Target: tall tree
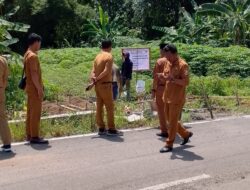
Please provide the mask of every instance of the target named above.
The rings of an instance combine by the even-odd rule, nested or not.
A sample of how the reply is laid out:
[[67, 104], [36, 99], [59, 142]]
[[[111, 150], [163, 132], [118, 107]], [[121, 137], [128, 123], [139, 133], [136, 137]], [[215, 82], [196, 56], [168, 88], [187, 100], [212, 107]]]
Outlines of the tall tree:
[[234, 40], [235, 45], [236, 44], [245, 44], [247, 35], [249, 35], [250, 27], [250, 0], [218, 0], [214, 3], [208, 3], [202, 4], [198, 12], [201, 15], [208, 15], [214, 17], [220, 17], [224, 19], [221, 21], [226, 21], [224, 25], [224, 26], [227, 30], [227, 32], [231, 35]]
[[138, 0], [136, 4], [135, 5], [135, 18], [137, 19], [137, 23], [140, 24], [142, 32], [142, 36], [146, 39], [153, 39], [160, 36], [162, 34], [152, 29], [153, 24], [154, 25], [161, 26], [169, 26], [176, 25], [178, 21], [178, 16], [180, 5], [180, 0]]
[[[16, 0], [15, 3], [19, 5], [22, 10], [16, 15], [14, 19], [20, 21], [24, 21], [30, 24], [31, 26], [30, 32], [35, 32], [41, 34], [43, 38], [43, 45], [46, 47], [60, 47], [65, 45], [70, 46], [78, 46], [82, 40], [80, 35], [82, 31], [82, 27], [84, 23], [86, 23], [88, 18], [92, 18], [94, 15], [94, 10], [87, 4], [82, 4], [85, 2], [78, 2], [78, 0]], [[26, 35], [21, 38], [25, 39]]]

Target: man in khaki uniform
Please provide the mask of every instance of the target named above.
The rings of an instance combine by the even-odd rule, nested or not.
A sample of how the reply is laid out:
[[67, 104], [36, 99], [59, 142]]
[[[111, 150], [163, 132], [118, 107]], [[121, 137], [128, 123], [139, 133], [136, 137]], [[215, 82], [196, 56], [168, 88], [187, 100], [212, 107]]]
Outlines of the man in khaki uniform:
[[165, 56], [165, 51], [163, 50], [164, 48], [167, 44], [163, 44], [165, 43], [161, 44], [160, 45], [160, 56], [161, 56], [157, 61], [154, 68], [153, 73], [153, 79], [152, 98], [157, 100], [156, 101], [158, 115], [160, 126], [161, 132], [156, 134], [158, 135], [156, 136], [164, 137], [168, 137], [167, 124], [165, 116], [164, 108], [163, 95], [165, 87], [166, 82], [164, 79], [160, 79], [157, 74], [159, 73], [163, 73], [164, 69], [166, 64], [170, 64]]
[[160, 74], [160, 78], [166, 79], [166, 84], [163, 99], [165, 107], [165, 112], [167, 121], [169, 125], [168, 130], [168, 137], [166, 142], [166, 146], [163, 147], [160, 151], [161, 153], [168, 152], [172, 151], [175, 139], [177, 132], [183, 139], [182, 145], [188, 143], [190, 137], [192, 137], [193, 133], [186, 130], [182, 125], [179, 120], [182, 109], [185, 103], [186, 95], [186, 88], [189, 83], [189, 75], [188, 64], [184, 60], [179, 57], [177, 49], [174, 45], [168, 44], [164, 49], [166, 52], [166, 56], [170, 63], [165, 65], [164, 72], [163, 74]]
[[3, 144], [3, 145], [1, 148], [3, 152], [11, 152], [11, 137], [10, 128], [9, 130], [7, 119], [5, 107], [5, 90], [7, 86], [8, 76], [8, 67], [6, 59], [4, 57], [0, 56], [0, 134]]
[[27, 140], [31, 142], [29, 143], [36, 144], [46, 144], [49, 142], [48, 141], [41, 138], [39, 133], [41, 113], [42, 109], [42, 103], [44, 95], [44, 94], [41, 69], [40, 64], [37, 53], [40, 49], [41, 43], [41, 37], [38, 35], [33, 33], [29, 36], [28, 41], [29, 48], [28, 49], [24, 56], [24, 64], [26, 80], [26, 86], [25, 90], [27, 95], [27, 109], [26, 130]]
[[[112, 89], [112, 73], [113, 61], [113, 57], [111, 53], [112, 48], [112, 44], [111, 41], [107, 40], [102, 42], [102, 50], [96, 57], [94, 61], [93, 68], [91, 74], [91, 79], [93, 83], [94, 81], [97, 100], [96, 121], [99, 128], [99, 135], [104, 135], [106, 134], [110, 136], [120, 136], [123, 134], [117, 130], [116, 131], [114, 120], [114, 105]], [[106, 127], [104, 121], [104, 113], [103, 106], [106, 106], [107, 116], [108, 130], [106, 130]]]

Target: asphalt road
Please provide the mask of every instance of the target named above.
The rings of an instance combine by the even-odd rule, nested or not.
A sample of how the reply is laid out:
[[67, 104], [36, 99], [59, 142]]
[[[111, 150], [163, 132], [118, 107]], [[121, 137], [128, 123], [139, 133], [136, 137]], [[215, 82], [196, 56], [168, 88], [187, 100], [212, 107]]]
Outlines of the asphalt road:
[[[246, 190], [250, 189], [250, 116], [241, 118], [224, 120], [205, 123], [191, 124], [187, 125], [194, 134], [190, 143], [186, 146], [180, 146], [176, 144], [173, 153], [160, 154], [159, 150], [164, 144], [164, 139], [160, 139], [154, 135], [158, 129], [152, 129], [126, 132], [123, 138], [118, 137], [114, 138], [100, 138], [96, 135], [51, 141], [49, 146], [14, 145], [13, 149], [14, 153], [10, 154], [6, 154], [0, 153], [0, 190], [134, 190], [149, 189], [156, 190], [160, 189], [189, 190], [202, 190], [206, 189], [219, 190]], [[179, 143], [180, 139], [175, 140]]]

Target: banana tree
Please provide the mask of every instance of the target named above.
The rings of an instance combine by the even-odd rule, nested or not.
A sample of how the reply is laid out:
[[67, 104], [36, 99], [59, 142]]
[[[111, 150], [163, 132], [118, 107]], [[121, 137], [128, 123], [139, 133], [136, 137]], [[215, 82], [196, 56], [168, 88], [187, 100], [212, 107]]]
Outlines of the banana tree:
[[[181, 8], [180, 11], [181, 15], [179, 23], [177, 28], [173, 27], [161, 27], [153, 26], [153, 29], [160, 31], [166, 34], [164, 36], [162, 40], [167, 41], [186, 43], [190, 44], [195, 43], [201, 43], [202, 37], [205, 32], [209, 29], [209, 25], [208, 25], [204, 22], [204, 18], [196, 14], [191, 14], [187, 12], [184, 8]], [[197, 7], [197, 4], [193, 1], [192, 1], [194, 9], [198, 8]]]
[[208, 15], [215, 18], [222, 17], [226, 24], [225, 29], [226, 29], [229, 34], [230, 32], [232, 39], [233, 37], [234, 44], [245, 44], [247, 35], [249, 34], [250, 26], [250, 0], [218, 0], [214, 3], [206, 3], [201, 5], [198, 9], [198, 10], [197, 14], [202, 15]]
[[92, 42], [97, 43], [101, 41], [101, 40], [108, 39], [115, 41], [115, 37], [119, 35], [118, 26], [116, 26], [115, 22], [111, 22], [108, 15], [99, 4], [98, 9], [98, 19], [94, 20], [88, 20], [88, 24], [84, 25], [84, 30], [83, 34], [86, 34], [93, 38]]
[[19, 9], [21, 7], [15, 7], [10, 11], [7, 13], [3, 13], [4, 4], [4, 0], [0, 0], [0, 53], [6, 52], [10, 52], [10, 50], [9, 46], [18, 42], [18, 40], [17, 38], [13, 38], [11, 34], [10, 33], [11, 31], [20, 32], [27, 32], [30, 26], [25, 24], [20, 23], [16, 23], [8, 21]]

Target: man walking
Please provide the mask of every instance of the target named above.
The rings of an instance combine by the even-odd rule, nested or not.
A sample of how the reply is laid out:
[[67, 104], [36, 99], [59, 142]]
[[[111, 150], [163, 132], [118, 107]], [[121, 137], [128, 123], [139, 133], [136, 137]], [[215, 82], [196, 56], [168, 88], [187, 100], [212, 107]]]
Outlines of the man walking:
[[9, 128], [8, 125], [5, 107], [5, 90], [7, 86], [8, 76], [8, 67], [6, 59], [4, 57], [0, 56], [0, 134], [3, 144], [4, 145], [0, 148], [4, 152], [11, 152], [11, 133]]
[[[96, 120], [96, 121], [99, 128], [99, 135], [103, 135], [107, 134], [109, 136], [119, 136], [123, 135], [122, 132], [118, 131], [115, 127], [114, 118], [114, 105], [112, 89], [112, 82], [113, 84], [112, 77], [113, 57], [111, 53], [112, 47], [112, 42], [108, 40], [107, 41], [103, 41], [101, 46], [102, 50], [96, 57], [94, 61], [93, 68], [91, 74], [91, 79], [93, 83], [94, 81], [95, 87], [97, 101]], [[103, 107], [105, 106], [106, 107], [107, 115], [108, 130], [106, 130], [106, 127], [104, 121], [104, 112]]]
[[188, 65], [184, 60], [179, 57], [177, 49], [175, 45], [169, 44], [163, 49], [166, 53], [166, 57], [170, 63], [165, 65], [164, 73], [160, 74], [160, 78], [166, 79], [166, 84], [164, 93], [163, 98], [165, 109], [166, 118], [169, 124], [168, 131], [168, 137], [166, 142], [166, 146], [163, 147], [160, 151], [161, 153], [168, 152], [172, 151], [175, 139], [177, 132], [183, 139], [181, 145], [185, 145], [189, 140], [191, 136], [192, 138], [193, 133], [188, 131], [183, 127], [179, 121], [180, 115], [183, 107], [185, 103], [186, 89], [189, 83], [189, 76]]
[[24, 56], [24, 64], [26, 80], [26, 85], [25, 89], [27, 96], [27, 111], [26, 126], [26, 130], [27, 140], [32, 144], [48, 144], [48, 141], [41, 138], [39, 134], [40, 122], [42, 107], [42, 102], [44, 97], [44, 93], [40, 63], [37, 54], [40, 49], [41, 43], [41, 37], [38, 35], [33, 33], [29, 35], [28, 40], [28, 49]]
[[165, 51], [163, 50], [167, 44], [163, 43], [161, 44], [160, 45], [160, 57], [157, 61], [154, 68], [153, 73], [153, 79], [152, 98], [157, 100], [156, 101], [158, 115], [160, 126], [161, 132], [156, 134], [158, 135], [156, 136], [164, 137], [168, 137], [167, 124], [165, 116], [164, 108], [163, 95], [165, 88], [166, 81], [165, 80], [158, 77], [158, 74], [164, 72], [165, 65], [170, 63], [169, 62], [165, 56]]

